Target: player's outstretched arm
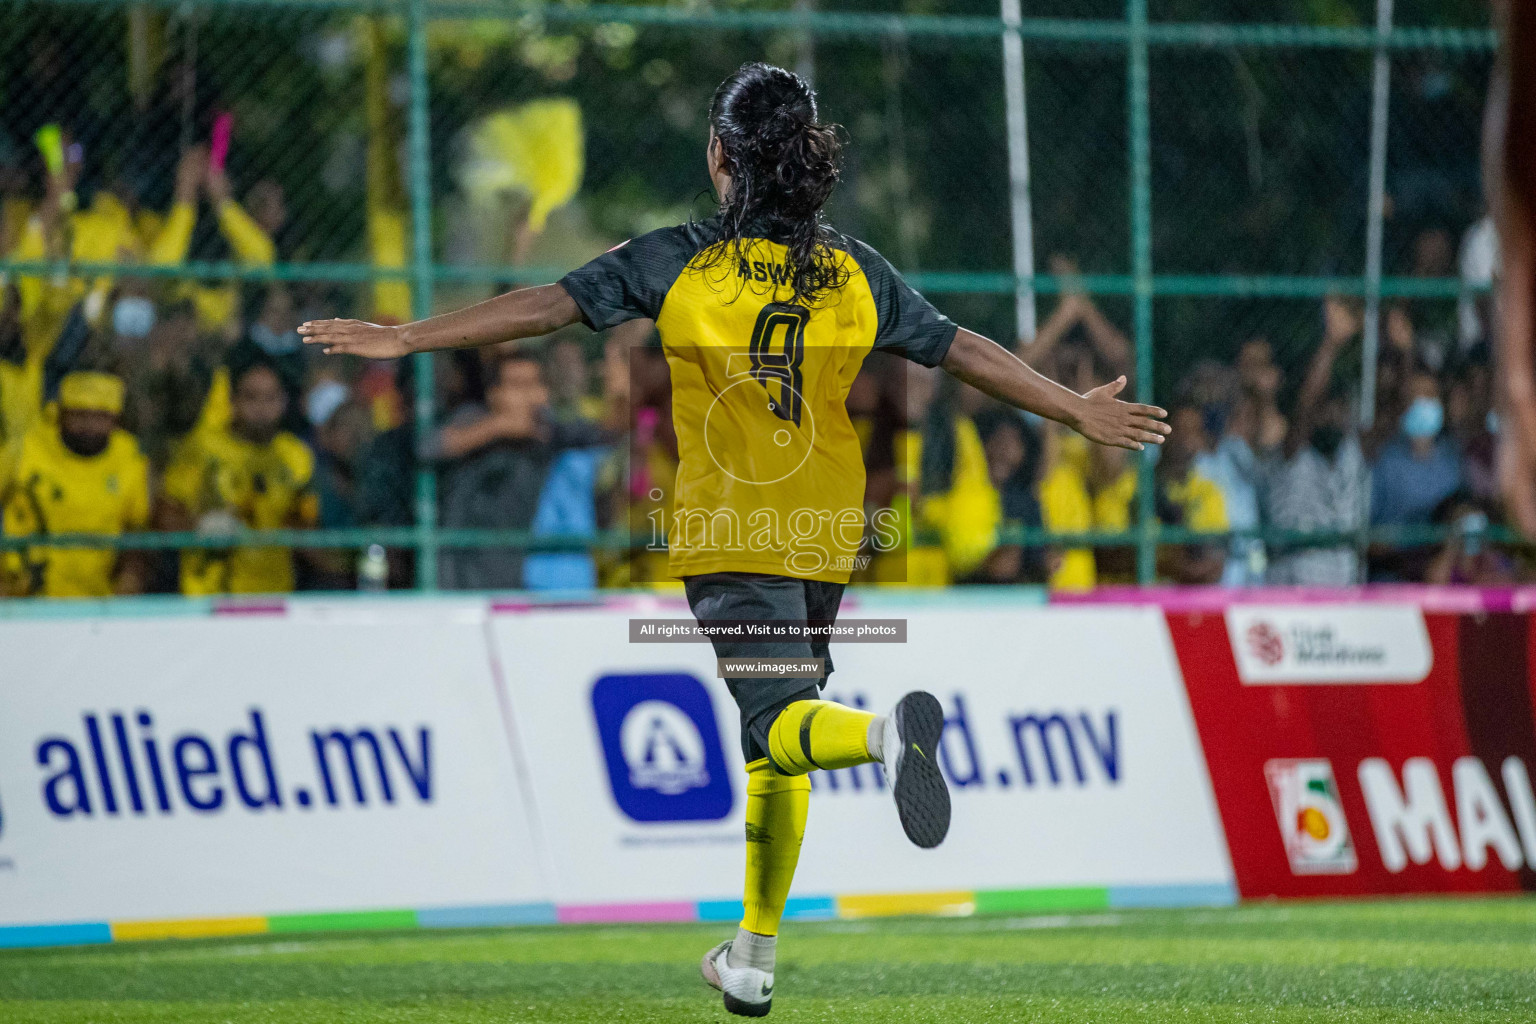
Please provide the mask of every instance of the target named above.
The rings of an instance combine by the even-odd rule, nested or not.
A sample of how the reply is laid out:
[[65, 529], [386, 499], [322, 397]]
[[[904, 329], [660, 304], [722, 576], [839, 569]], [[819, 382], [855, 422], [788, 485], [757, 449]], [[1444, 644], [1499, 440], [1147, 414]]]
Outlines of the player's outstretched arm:
[[981, 336], [960, 328], [941, 366], [960, 380], [1005, 403], [1067, 425], [1096, 443], [1140, 451], [1148, 444], [1160, 444], [1171, 429], [1163, 420], [1167, 411], [1154, 406], [1123, 402], [1116, 398], [1127, 382], [1125, 376], [1080, 395], [1040, 374], [1003, 347]]
[[543, 335], [580, 321], [582, 313], [574, 300], [559, 283], [509, 292], [463, 309], [399, 326], [387, 326], [346, 319], [307, 322], [298, 329], [306, 344], [321, 345], [326, 354], [342, 354], [381, 359], [395, 358], [417, 352], [476, 347]]

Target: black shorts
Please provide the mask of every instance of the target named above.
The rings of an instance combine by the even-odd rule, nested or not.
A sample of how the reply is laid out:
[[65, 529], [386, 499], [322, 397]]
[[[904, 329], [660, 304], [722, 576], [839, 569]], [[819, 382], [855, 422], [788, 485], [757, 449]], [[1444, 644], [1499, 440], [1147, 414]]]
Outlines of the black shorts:
[[[699, 621], [781, 621], [828, 623], [835, 621], [846, 584], [746, 572], [723, 572], [684, 577], [684, 582], [691, 609]], [[757, 657], [823, 657], [826, 672], [819, 680], [773, 677], [730, 679], [726, 682], [740, 710], [742, 750], [748, 764], [768, 756], [767, 732], [781, 710], [797, 700], [817, 699], [832, 666], [826, 637], [809, 640], [753, 640], [734, 637], [712, 637], [712, 644], [718, 658]]]

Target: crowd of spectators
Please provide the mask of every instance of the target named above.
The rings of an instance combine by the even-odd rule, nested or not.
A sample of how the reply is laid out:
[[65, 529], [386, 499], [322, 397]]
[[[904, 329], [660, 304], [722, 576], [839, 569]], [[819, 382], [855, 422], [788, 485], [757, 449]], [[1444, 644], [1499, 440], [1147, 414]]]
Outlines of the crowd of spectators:
[[[1184, 530], [1156, 549], [1159, 579], [1182, 584], [1343, 586], [1364, 582], [1514, 583], [1521, 567], [1487, 540], [1498, 513], [1494, 459], [1497, 424], [1489, 350], [1493, 241], [1486, 221], [1473, 225], [1462, 242], [1461, 274], [1468, 287], [1452, 323], [1435, 319], [1435, 309], [1404, 301], [1383, 304], [1373, 415], [1365, 426], [1361, 411], [1363, 309], [1360, 300], [1336, 295], [1321, 302], [1320, 335], [1304, 364], [1288, 379], [1266, 337], [1240, 339], [1230, 361], [1203, 359], [1183, 374], [1168, 403], [1174, 433], [1154, 458], [1150, 507], [1158, 527]], [[1089, 445], [1062, 426], [1010, 416], [974, 392], [949, 384], [956, 396], [938, 416], [927, 406], [924, 435], [974, 430], [984, 446], [993, 490], [990, 514], [971, 507], [983, 534], [1006, 537], [993, 523], [1066, 532], [1118, 532], [1139, 522], [1138, 475], [1126, 452]], [[1020, 357], [1079, 391], [1134, 370], [1129, 342], [1085, 293], [1068, 288], [1033, 340], [1017, 345]], [[979, 582], [1044, 581], [1063, 590], [1136, 580], [1133, 548], [1048, 548], [1040, 565], [1009, 543], [962, 552], [960, 544], [945, 553], [952, 577]], [[1447, 232], [1432, 227], [1414, 242], [1415, 275], [1449, 277], [1454, 247]], [[929, 525], [954, 533], [954, 503], [921, 501]], [[961, 485], [955, 476], [923, 490], [936, 494]], [[1076, 268], [1059, 257], [1051, 269], [1070, 280]], [[1198, 544], [1200, 533], [1227, 535]]]
[[[229, 260], [257, 269], [276, 260], [286, 213], [281, 188], [255, 181], [242, 194], [199, 146], [181, 156], [169, 210], [142, 209], [131, 190], [106, 180], [84, 201], [75, 192], [79, 166], [66, 162], [31, 201], [13, 180], [0, 180], [0, 250], [14, 261], [108, 262], [151, 269], [142, 274], [14, 273], [0, 291], [0, 507], [5, 535], [36, 540], [0, 555], [0, 594], [71, 596], [171, 591], [194, 595], [413, 585], [415, 555], [400, 547], [360, 574], [359, 550], [230, 544], [242, 530], [410, 527], [422, 509], [416, 470], [436, 466], [438, 526], [522, 531], [528, 537], [584, 538], [627, 527], [633, 547], [527, 551], [522, 546], [444, 545], [437, 568], [442, 587], [470, 589], [575, 589], [664, 581], [664, 554], [652, 543], [676, 465], [667, 364], [648, 323], [629, 324], [601, 338], [579, 328], [536, 342], [435, 357], [435, 422], [416, 428], [414, 364], [364, 364], [315, 356], [296, 334], [301, 321], [369, 310], [342, 288], [279, 281], [191, 282], [162, 272], [191, 258], [196, 238], [213, 238]], [[1315, 351], [1288, 375], [1265, 337], [1239, 339], [1228, 358], [1193, 365], [1166, 401], [1175, 433], [1162, 449], [1144, 456], [1093, 446], [1063, 427], [1000, 406], [943, 374], [874, 355], [854, 384], [847, 406], [866, 448], [868, 509], [893, 508], [905, 526], [900, 550], [880, 552], [855, 579], [923, 584], [1039, 582], [1067, 590], [1136, 579], [1134, 543], [1065, 547], [1020, 543], [1021, 531], [1115, 533], [1135, 528], [1145, 508], [1170, 535], [1156, 550], [1159, 577], [1177, 583], [1345, 585], [1365, 580], [1491, 583], [1514, 581], [1519, 566], [1483, 538], [1495, 518], [1488, 302], [1475, 287], [1449, 319], [1401, 301], [1383, 307], [1374, 426], [1359, 425], [1361, 304], [1343, 296], [1323, 300]], [[1068, 285], [1019, 356], [1078, 392], [1135, 371], [1128, 339], [1085, 291]], [[50, 535], [195, 532], [197, 543], [178, 551], [49, 546]], [[1414, 272], [1433, 277], [1454, 273], [1455, 243], [1444, 231], [1426, 230], [1413, 245]], [[1475, 285], [1491, 277], [1493, 244], [1485, 223], [1462, 240], [1461, 275]], [[1366, 527], [1453, 527], [1441, 542], [1365, 545]], [[1150, 499], [1141, 496], [1140, 457], [1155, 459]], [[1077, 268], [1056, 256], [1050, 270], [1070, 282]]]

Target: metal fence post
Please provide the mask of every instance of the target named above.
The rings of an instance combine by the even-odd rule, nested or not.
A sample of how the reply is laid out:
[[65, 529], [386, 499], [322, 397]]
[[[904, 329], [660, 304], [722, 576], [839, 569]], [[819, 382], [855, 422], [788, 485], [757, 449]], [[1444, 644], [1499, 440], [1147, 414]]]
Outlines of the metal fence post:
[[[411, 257], [412, 313], [417, 320], [431, 315], [433, 282], [429, 96], [425, 0], [410, 0], [408, 10], [408, 62], [409, 88], [408, 145], [413, 244]], [[429, 591], [437, 589], [438, 548], [437, 541], [437, 484], [435, 467], [422, 461], [417, 467], [415, 512], [417, 589]], [[431, 353], [412, 355], [414, 374], [414, 436], [419, 453], [433, 430], [435, 378]]]
[[1001, 16], [1003, 23], [1003, 67], [1010, 184], [1014, 274], [1015, 278], [1016, 339], [1029, 343], [1034, 340], [1037, 326], [1036, 297], [1033, 283], [1034, 259], [1024, 67], [1024, 46], [1019, 27], [1022, 19], [1021, 0], [1001, 0]]
[[1365, 286], [1365, 306], [1362, 337], [1362, 366], [1360, 424], [1368, 429], [1374, 422], [1376, 403], [1376, 377], [1379, 349], [1381, 292], [1383, 268], [1384, 202], [1390, 92], [1390, 59], [1386, 44], [1393, 20], [1393, 0], [1377, 0], [1377, 40], [1373, 70], [1373, 91], [1370, 135]]
[[[1135, 400], [1148, 404], [1153, 400], [1153, 313], [1148, 26], [1147, 0], [1127, 0], [1128, 40], [1128, 78], [1132, 272], [1134, 284]], [[1138, 461], [1137, 578], [1143, 586], [1156, 580], [1155, 509], [1153, 463], [1147, 452]]]

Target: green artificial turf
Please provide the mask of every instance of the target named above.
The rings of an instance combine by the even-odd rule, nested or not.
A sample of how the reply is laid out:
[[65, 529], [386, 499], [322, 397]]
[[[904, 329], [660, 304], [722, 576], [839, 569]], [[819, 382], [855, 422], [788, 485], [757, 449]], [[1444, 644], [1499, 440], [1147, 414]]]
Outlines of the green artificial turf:
[[[773, 1019], [859, 1023], [878, 1021], [1223, 1022], [1536, 1021], [1536, 898], [1249, 906], [1214, 910], [1101, 912], [1074, 915], [793, 923], [781, 941]], [[732, 1020], [697, 976], [698, 957], [729, 927], [677, 925], [308, 934], [0, 952], [0, 1021], [7, 1022], [394, 1022], [681, 1022]]]

